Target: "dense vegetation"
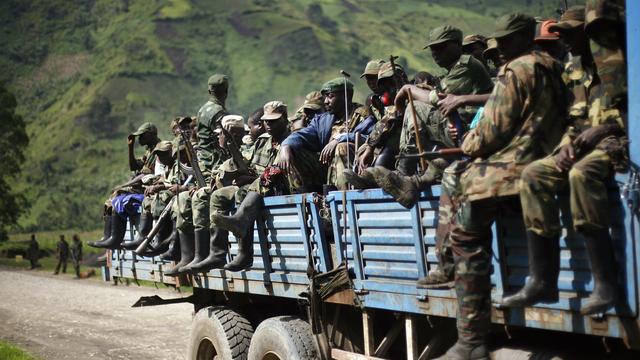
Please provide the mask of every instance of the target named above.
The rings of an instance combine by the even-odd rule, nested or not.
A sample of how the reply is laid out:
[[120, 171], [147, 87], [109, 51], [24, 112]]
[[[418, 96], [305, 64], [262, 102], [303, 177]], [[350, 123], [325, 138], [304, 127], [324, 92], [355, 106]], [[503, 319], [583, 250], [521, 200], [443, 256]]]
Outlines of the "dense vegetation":
[[168, 136], [168, 122], [176, 114], [194, 114], [206, 98], [206, 79], [214, 71], [230, 75], [231, 85], [228, 107], [230, 111], [245, 114], [269, 100], [282, 99], [293, 107], [300, 104], [304, 95], [344, 69], [352, 74], [357, 85], [356, 98], [364, 98], [365, 84], [356, 77], [369, 58], [397, 55], [410, 74], [422, 69], [441, 74], [423, 48], [428, 30], [447, 22], [458, 26], [465, 32], [491, 33], [494, 17], [518, 9], [549, 16], [562, 0], [446, 0], [382, 1], [330, 0], [317, 1], [243, 0], [149, 0], [141, 1], [119, 0], [5, 0], [0, 5], [0, 22], [2, 26], [0, 65], [3, 69], [0, 79], [18, 98], [18, 112], [25, 118], [30, 139], [22, 174], [11, 189], [24, 195], [32, 205], [30, 211], [19, 219], [24, 231], [68, 228], [91, 229], [99, 226], [101, 205], [111, 186], [128, 178], [126, 159], [126, 135], [144, 121], [153, 121], [161, 128], [163, 136]]

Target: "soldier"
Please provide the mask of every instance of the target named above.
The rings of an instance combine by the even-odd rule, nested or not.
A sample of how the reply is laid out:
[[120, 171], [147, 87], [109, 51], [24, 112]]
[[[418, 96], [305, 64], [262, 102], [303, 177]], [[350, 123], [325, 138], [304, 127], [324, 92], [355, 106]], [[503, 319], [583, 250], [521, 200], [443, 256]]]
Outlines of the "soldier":
[[[295, 192], [302, 192], [321, 191], [324, 177], [319, 175], [326, 173], [326, 184], [334, 186], [340, 189], [347, 189], [346, 179], [342, 176], [343, 170], [348, 168], [347, 164], [351, 164], [355, 155], [354, 143], [356, 134], [364, 136], [369, 134], [375, 122], [374, 118], [370, 116], [366, 108], [352, 102], [353, 92], [353, 84], [349, 81], [342, 78], [336, 78], [325, 83], [321, 91], [324, 96], [324, 104], [327, 112], [315, 117], [307, 127], [290, 135], [282, 144], [280, 159], [282, 168], [289, 173], [290, 183]], [[348, 109], [349, 115], [348, 123], [345, 122], [345, 104]], [[347, 98], [345, 98], [345, 87], [346, 86]], [[319, 159], [315, 154], [320, 153]]]
[[290, 131], [293, 132], [297, 131], [307, 126], [313, 117], [320, 113], [324, 112], [324, 105], [323, 107], [324, 98], [320, 91], [314, 91], [309, 93], [305, 96], [305, 100], [302, 106], [298, 109], [296, 113], [293, 117], [289, 119], [290, 123]]
[[[251, 173], [236, 178], [233, 185], [220, 188], [212, 193], [210, 202], [211, 226], [210, 252], [208, 257], [199, 263], [190, 266], [190, 269], [180, 269], [179, 272], [189, 271], [194, 272], [206, 271], [216, 268], [223, 268], [230, 271], [237, 271], [251, 267], [253, 260], [253, 222], [262, 205], [262, 198], [268, 191], [261, 182], [261, 176], [265, 171], [275, 165], [282, 148], [282, 142], [289, 134], [287, 112], [287, 108], [285, 104], [279, 101], [273, 101], [265, 104], [262, 118], [266, 132], [260, 136], [256, 142], [249, 166]], [[238, 254], [231, 263], [226, 264], [226, 255], [228, 251], [228, 234], [229, 224], [222, 215], [226, 215], [233, 208], [236, 203], [240, 204], [235, 216], [242, 218], [246, 226], [239, 230], [232, 226], [231, 229], [238, 240]]]
[[517, 13], [498, 18], [493, 36], [497, 39], [500, 50], [507, 62], [501, 69], [498, 81], [486, 105], [483, 116], [476, 127], [467, 134], [461, 147], [463, 152], [472, 158], [460, 178], [462, 194], [462, 203], [457, 211], [451, 238], [455, 264], [455, 282], [458, 305], [457, 317], [458, 341], [441, 359], [489, 359], [485, 343], [491, 322], [491, 287], [490, 278], [491, 256], [491, 226], [500, 211], [520, 211], [518, 179], [522, 170], [526, 164], [551, 152], [564, 132], [564, 122], [559, 120], [565, 118], [567, 92], [561, 78], [562, 67], [546, 53], [533, 50], [533, 41], [535, 33], [535, 20], [529, 16]]
[[490, 37], [487, 41], [487, 49], [483, 52], [483, 56], [489, 66], [489, 73], [493, 80], [497, 76], [497, 72], [504, 62], [498, 50], [497, 43], [496, 39]]
[[410, 83], [419, 87], [431, 90], [436, 88], [440, 86], [438, 78], [434, 76], [430, 73], [425, 71], [421, 71], [416, 73]]
[[487, 41], [485, 37], [481, 35], [477, 34], [474, 34], [465, 36], [462, 42], [462, 49], [464, 54], [470, 55], [485, 65], [488, 72], [489, 68], [484, 57], [484, 52], [487, 48]]
[[82, 248], [82, 243], [79, 238], [78, 234], [73, 234], [73, 241], [71, 247], [71, 256], [75, 272], [77, 278], [80, 278], [80, 264], [82, 260], [83, 255]]
[[57, 276], [62, 265], [62, 272], [66, 274], [66, 270], [69, 253], [69, 243], [65, 240], [64, 235], [60, 235], [59, 241], [56, 246], [56, 257], [58, 260], [56, 267], [53, 274]]
[[261, 118], [263, 114], [263, 107], [260, 107], [253, 112], [247, 119], [248, 134], [243, 137], [242, 142], [245, 145], [243, 149], [243, 155], [246, 159], [250, 159], [251, 153], [252, 153], [255, 142], [258, 138], [261, 135], [265, 132], [264, 127], [262, 123]]
[[598, 108], [605, 96], [603, 80], [595, 70], [595, 66], [585, 28], [585, 6], [575, 6], [568, 9], [551, 29], [557, 29], [562, 37], [566, 39], [573, 57], [565, 65], [565, 80], [572, 89], [574, 97], [568, 111], [572, 124], [554, 153], [527, 166], [522, 173], [522, 187], [521, 198], [526, 229], [529, 253], [529, 279], [524, 287], [518, 293], [503, 300], [502, 305], [516, 307], [527, 306], [540, 302], [558, 302], [558, 281], [560, 257], [559, 240], [562, 228], [559, 219], [559, 212], [555, 197], [557, 192], [568, 185], [570, 192], [570, 205], [574, 230], [584, 237], [591, 264], [594, 281], [594, 291], [581, 310], [584, 315], [604, 312], [616, 303], [619, 296], [616, 279], [616, 265], [612, 242], [609, 232], [610, 222], [609, 217], [610, 201], [607, 189], [616, 183], [613, 177], [616, 170], [626, 170], [626, 143], [622, 113], [614, 107], [605, 111]]
[[31, 238], [29, 242], [29, 246], [27, 252], [27, 258], [30, 262], [30, 269], [32, 270], [36, 268], [41, 266], [38, 262], [38, 260], [40, 256], [40, 251], [38, 242], [37, 242], [35, 234], [31, 234]]
[[[122, 185], [116, 187], [111, 195], [104, 204], [103, 215], [104, 224], [103, 237], [99, 240], [95, 242], [88, 242], [89, 246], [101, 248], [114, 248], [113, 233], [113, 225], [114, 221], [119, 222], [119, 218], [130, 216], [132, 217], [132, 223], [137, 224], [139, 221], [137, 208], [142, 200], [142, 196], [136, 196], [131, 194], [141, 194], [143, 190], [141, 185], [141, 181], [144, 176], [154, 174], [158, 175], [162, 173], [164, 169], [162, 164], [158, 163], [156, 157], [152, 151], [160, 141], [157, 135], [157, 130], [156, 126], [149, 122], [145, 122], [137, 130], [128, 136], [127, 140], [128, 144], [129, 162], [130, 169], [135, 173], [136, 177], [130, 181]], [[135, 158], [133, 149], [136, 136], [140, 145], [145, 146], [146, 150], [142, 158]], [[113, 211], [113, 203], [128, 204], [130, 201], [130, 206], [120, 208], [120, 215]]]
[[560, 62], [564, 62], [567, 54], [566, 45], [561, 39], [558, 33], [550, 29], [558, 22], [554, 20], [547, 20], [537, 24], [536, 36], [534, 40], [537, 46], [543, 51], [545, 51]]
[[197, 116], [198, 120], [197, 131], [198, 139], [197, 154], [200, 167], [207, 180], [214, 176], [212, 173], [214, 167], [218, 166], [227, 158], [222, 150], [219, 146], [215, 130], [223, 116], [228, 114], [225, 107], [225, 103], [228, 93], [228, 76], [221, 74], [213, 74], [208, 81], [208, 91], [210, 98], [200, 109]]
[[[210, 212], [202, 210], [204, 200], [209, 201], [210, 196], [207, 192], [230, 185], [239, 177], [237, 167], [233, 165], [233, 159], [229, 158], [214, 170], [215, 177], [212, 181], [212, 186], [198, 190], [192, 194], [182, 193], [178, 199], [181, 207], [178, 218], [177, 227], [179, 232], [180, 246], [180, 253], [179, 260], [174, 267], [165, 272], [165, 275], [174, 276], [194, 271], [193, 267], [207, 258], [211, 252], [210, 243], [212, 237], [209, 228], [209, 219], [202, 221], [201, 216]], [[240, 144], [244, 133], [244, 122], [242, 116], [236, 115], [225, 115], [220, 122], [220, 127], [225, 129], [233, 138], [235, 145]], [[226, 150], [226, 136], [219, 127], [215, 132], [218, 136], [219, 146], [222, 150]]]

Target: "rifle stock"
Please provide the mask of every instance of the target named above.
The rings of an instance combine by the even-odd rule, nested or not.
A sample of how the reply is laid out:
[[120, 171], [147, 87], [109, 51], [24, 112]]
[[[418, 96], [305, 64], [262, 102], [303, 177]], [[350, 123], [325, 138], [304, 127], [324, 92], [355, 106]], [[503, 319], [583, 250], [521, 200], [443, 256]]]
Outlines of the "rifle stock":
[[192, 144], [187, 135], [187, 131], [180, 129], [182, 140], [187, 150], [187, 156], [192, 169], [196, 179], [196, 182], [199, 188], [206, 187], [206, 182], [198, 163], [196, 154]]
[[464, 155], [463, 151], [459, 148], [446, 148], [441, 150], [422, 152], [414, 154], [401, 154], [396, 156], [397, 159], [404, 158], [423, 158], [430, 159], [449, 156], [459, 156]]
[[251, 175], [256, 175], [254, 170], [248, 167], [243, 157], [235, 140], [229, 132], [221, 126], [222, 133], [223, 133], [225, 137], [225, 143], [226, 147], [230, 154], [237, 168], [239, 173]]

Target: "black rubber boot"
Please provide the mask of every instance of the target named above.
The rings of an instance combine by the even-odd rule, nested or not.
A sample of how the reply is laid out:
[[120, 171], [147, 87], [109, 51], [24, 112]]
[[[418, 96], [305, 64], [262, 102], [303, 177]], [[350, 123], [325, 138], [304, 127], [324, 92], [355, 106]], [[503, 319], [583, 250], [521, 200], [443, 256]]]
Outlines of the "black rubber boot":
[[137, 228], [137, 235], [135, 240], [131, 241], [124, 242], [123, 245], [124, 248], [130, 250], [135, 250], [144, 240], [146, 236], [152, 228], [153, 223], [153, 219], [151, 213], [144, 212], [140, 216], [139, 224]]
[[224, 266], [224, 269], [230, 271], [239, 271], [246, 270], [250, 269], [253, 264], [253, 259], [254, 251], [253, 247], [254, 231], [251, 227], [244, 236], [237, 238], [238, 244], [238, 254], [234, 257], [232, 261]]
[[182, 272], [196, 273], [192, 267], [203, 261], [208, 257], [210, 252], [209, 245], [210, 240], [209, 233], [209, 229], [199, 229], [194, 231], [195, 241], [195, 255], [191, 262], [185, 265], [181, 270]]
[[217, 228], [211, 228], [208, 232], [203, 230], [200, 231], [201, 234], [196, 230], [196, 239], [199, 236], [206, 236], [210, 234], [210, 251], [208, 257], [201, 261], [189, 267], [191, 273], [206, 272], [212, 269], [223, 268], [226, 263], [226, 257], [228, 250], [228, 232], [229, 231]]
[[[171, 235], [164, 239], [160, 239], [157, 235], [153, 240], [150, 246], [142, 253], [139, 255], [150, 257], [154, 256], [163, 255], [171, 251], [172, 246], [179, 243], [178, 237], [178, 233], [176, 228], [175, 221], [172, 221]], [[180, 257], [179, 248], [178, 248], [174, 258], [168, 261], [178, 261]]]
[[558, 237], [550, 238], [541, 236], [531, 231], [527, 231], [527, 239], [529, 262], [529, 279], [523, 288], [515, 294], [504, 298], [500, 304], [505, 307], [520, 307], [529, 306], [538, 303], [554, 303], [558, 301], [558, 289], [557, 285], [559, 272], [560, 252]]
[[608, 229], [603, 229], [590, 232], [589, 234], [583, 234], [585, 241], [587, 251], [589, 255], [592, 273], [594, 281], [594, 289], [581, 310], [582, 315], [587, 315], [603, 313], [616, 304], [619, 294], [616, 273], [617, 275], [617, 265], [615, 258], [612, 241]]
[[459, 339], [443, 356], [439, 357], [434, 360], [489, 360], [489, 353], [484, 343], [468, 343]]
[[103, 231], [103, 236], [100, 240], [96, 241], [96, 243], [101, 242], [105, 242], [111, 235], [112, 228], [111, 225], [111, 215], [106, 213], [103, 217], [104, 226]]
[[171, 236], [171, 239], [168, 250], [160, 255], [160, 259], [166, 261], [179, 261], [180, 257], [181, 257], [180, 253], [181, 253], [180, 247], [179, 234], [177, 229], [174, 229]]
[[346, 169], [343, 173], [348, 183], [349, 183], [356, 189], [370, 189], [378, 187], [374, 179], [369, 172], [365, 171], [362, 175], [358, 175], [357, 173], [350, 169]]
[[249, 192], [244, 199], [234, 215], [230, 216], [219, 214], [212, 214], [211, 218], [213, 223], [215, 226], [232, 232], [236, 238], [243, 238], [250, 229], [252, 233], [256, 218], [263, 207], [263, 196], [256, 192]]
[[94, 247], [98, 248], [113, 249], [111, 250], [119, 249], [123, 241], [126, 230], [127, 221], [121, 217], [121, 216], [114, 212], [111, 216], [111, 236], [104, 241], [94, 242], [89, 242], [88, 245]]
[[178, 236], [179, 238], [181, 255], [180, 260], [173, 268], [168, 270], [164, 272], [164, 275], [171, 276], [178, 276], [185, 273], [182, 268], [193, 260], [195, 251], [194, 247], [194, 234], [186, 233], [178, 229]]

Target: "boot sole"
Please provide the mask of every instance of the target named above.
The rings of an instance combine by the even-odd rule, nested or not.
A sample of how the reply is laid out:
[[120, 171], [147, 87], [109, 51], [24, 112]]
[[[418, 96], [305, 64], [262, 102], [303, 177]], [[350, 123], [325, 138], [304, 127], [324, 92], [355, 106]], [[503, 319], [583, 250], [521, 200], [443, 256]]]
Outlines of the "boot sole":
[[452, 281], [434, 284], [424, 284], [426, 285], [418, 284], [416, 287], [420, 289], [449, 289], [454, 288], [456, 282], [452, 280]]

